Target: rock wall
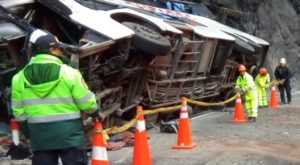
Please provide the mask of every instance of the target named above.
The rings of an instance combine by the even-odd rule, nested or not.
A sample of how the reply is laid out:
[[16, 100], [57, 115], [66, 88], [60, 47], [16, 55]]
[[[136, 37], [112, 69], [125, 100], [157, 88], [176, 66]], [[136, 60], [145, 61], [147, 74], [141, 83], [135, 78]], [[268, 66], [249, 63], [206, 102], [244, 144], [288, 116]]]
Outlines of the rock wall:
[[228, 17], [226, 23], [227, 24], [241, 30], [249, 33], [266, 40], [266, 41], [270, 42], [270, 47], [265, 65], [272, 74], [278, 64], [280, 57], [285, 57], [286, 58], [294, 76], [293, 75], [292, 84], [294, 90], [300, 90], [300, 0], [211, 0], [207, 2], [220, 5], [228, 8], [240, 10], [249, 14], [248, 19], [239, 19], [231, 17]]

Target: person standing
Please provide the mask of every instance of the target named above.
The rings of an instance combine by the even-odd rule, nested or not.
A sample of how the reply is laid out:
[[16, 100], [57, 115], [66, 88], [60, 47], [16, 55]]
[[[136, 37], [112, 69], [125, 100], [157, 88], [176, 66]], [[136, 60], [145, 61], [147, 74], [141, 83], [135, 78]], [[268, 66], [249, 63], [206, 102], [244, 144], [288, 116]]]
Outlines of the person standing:
[[81, 112], [86, 113], [93, 117], [101, 118], [94, 94], [88, 88], [79, 71], [63, 63], [61, 59], [63, 57], [64, 49], [69, 45], [59, 42], [55, 36], [47, 32], [37, 29], [31, 33], [29, 41], [32, 46], [33, 51], [35, 55], [27, 65], [13, 77], [12, 84], [12, 105], [13, 113], [17, 121], [22, 125], [26, 125], [28, 129], [28, 135], [31, 142], [31, 146], [33, 153], [32, 165], [57, 165], [60, 157], [64, 165], [87, 165], [87, 157], [85, 149], [85, 142], [84, 129], [81, 117]]
[[279, 65], [277, 66], [275, 70], [274, 75], [278, 83], [278, 87], [280, 94], [281, 104], [285, 104], [286, 103], [285, 96], [285, 91], [286, 93], [287, 99], [287, 103], [290, 104], [291, 104], [292, 99], [291, 96], [291, 87], [290, 80], [292, 76], [290, 69], [288, 66], [285, 58], [281, 58], [280, 61]]
[[267, 69], [264, 67], [263, 67], [259, 70], [259, 74], [258, 74], [255, 79], [255, 83], [257, 87], [258, 97], [258, 106], [261, 107], [267, 107], [267, 101], [266, 88], [269, 88], [270, 86], [270, 76], [267, 72]]
[[248, 73], [246, 72], [246, 68], [244, 65], [240, 64], [238, 68], [239, 74], [240, 74], [237, 79], [235, 88], [239, 91], [243, 92], [245, 96], [245, 106], [248, 116], [248, 120], [251, 122], [256, 122], [257, 116], [258, 105], [257, 92], [256, 86], [252, 76]]

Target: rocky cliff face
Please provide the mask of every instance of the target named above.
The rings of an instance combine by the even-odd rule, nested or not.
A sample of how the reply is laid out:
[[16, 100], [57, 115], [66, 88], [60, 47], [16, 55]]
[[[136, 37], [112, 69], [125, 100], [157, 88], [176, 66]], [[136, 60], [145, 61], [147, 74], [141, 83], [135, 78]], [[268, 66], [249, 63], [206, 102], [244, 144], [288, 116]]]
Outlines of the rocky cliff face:
[[248, 19], [239, 19], [231, 17], [228, 17], [226, 24], [230, 24], [229, 25], [249, 33], [266, 40], [266, 41], [270, 42], [270, 47], [267, 59], [265, 64], [269, 70], [272, 74], [278, 64], [279, 59], [282, 57], [286, 58], [294, 76], [292, 82], [293, 89], [300, 89], [300, 0], [211, 0], [210, 3], [214, 3], [228, 8], [235, 9], [248, 13], [249, 15]]

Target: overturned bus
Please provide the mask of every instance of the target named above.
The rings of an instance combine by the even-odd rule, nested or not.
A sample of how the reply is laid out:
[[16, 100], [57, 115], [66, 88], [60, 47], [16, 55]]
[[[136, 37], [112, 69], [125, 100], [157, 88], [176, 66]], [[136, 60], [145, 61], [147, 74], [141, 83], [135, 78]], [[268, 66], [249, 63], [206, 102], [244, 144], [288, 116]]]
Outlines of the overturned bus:
[[[148, 10], [149, 6], [141, 8], [141, 3], [136, 8], [135, 3], [123, 1], [76, 0], [55, 0], [51, 1], [43, 0], [12, 0], [5, 3], [0, 2], [2, 6], [0, 12], [1, 62], [6, 66], [1, 68], [0, 74], [6, 81], [1, 88], [1, 92], [6, 94], [0, 96], [5, 97], [1, 105], [5, 111], [9, 112], [9, 94], [10, 80], [14, 73], [30, 60], [31, 56], [28, 41], [28, 36], [33, 29], [37, 28], [44, 29], [54, 34], [62, 41], [73, 45], [79, 48], [67, 50], [70, 64], [80, 70], [92, 91], [96, 93], [97, 99], [101, 104], [101, 108], [106, 117], [106, 126], [118, 125], [117, 119], [129, 120], [135, 115], [135, 106], [140, 104], [148, 108], [155, 108], [177, 104], [182, 96], [197, 100], [208, 100], [225, 99], [231, 95], [237, 63], [243, 63], [253, 70], [263, 64], [268, 48], [268, 43], [255, 37], [210, 20], [202, 20], [206, 18], [179, 13], [179, 15], [185, 15], [184, 19], [180, 16], [173, 16], [171, 11], [165, 12], [175, 19], [167, 19], [155, 16], [152, 11]], [[151, 7], [151, 10], [158, 10], [163, 13], [165, 9]], [[250, 45], [256, 45], [255, 49]]]
[[[197, 71], [195, 70], [196, 75], [197, 75], [211, 79], [211, 85], [205, 85], [200, 88], [207, 91], [214, 89], [209, 92], [203, 92], [206, 94], [194, 96], [190, 94], [186, 96], [195, 99], [213, 97], [213, 100], [224, 100], [233, 94], [233, 84], [236, 77], [236, 66], [241, 63], [246, 65], [250, 73], [254, 76], [257, 74], [257, 69], [263, 67], [269, 47], [269, 43], [261, 39], [225, 25], [211, 19], [204, 17], [165, 9], [138, 3], [134, 3], [133, 1], [115, 0], [100, 0], [101, 2], [111, 4], [127, 7], [146, 14], [163, 19], [169, 24], [175, 27], [183, 32], [183, 42], [191, 41], [195, 44], [202, 45], [200, 51], [188, 52], [189, 55], [194, 55], [198, 52], [198, 59], [200, 64]], [[187, 58], [191, 60], [185, 62], [184, 66], [194, 67], [194, 65], [191, 59], [197, 59], [195, 58]], [[172, 64], [177, 64], [185, 61], [179, 57], [173, 59], [174, 60]], [[173, 70], [179, 69], [182, 70], [180, 67], [172, 65]], [[180, 55], [184, 56], [188, 53], [186, 52]], [[215, 77], [221, 76], [220, 80]], [[154, 4], [157, 2], [152, 2], [150, 3]], [[163, 101], [160, 97], [159, 101]], [[168, 87], [164, 89], [170, 89]], [[214, 95], [209, 95], [208, 93], [212, 94]], [[198, 42], [200, 40], [203, 42]]]

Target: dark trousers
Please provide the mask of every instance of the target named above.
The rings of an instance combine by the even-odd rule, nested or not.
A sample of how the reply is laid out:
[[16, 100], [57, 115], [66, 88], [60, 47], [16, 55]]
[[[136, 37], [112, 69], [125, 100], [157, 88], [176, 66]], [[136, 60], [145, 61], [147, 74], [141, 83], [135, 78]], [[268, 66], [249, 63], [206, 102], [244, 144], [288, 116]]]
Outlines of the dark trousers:
[[32, 165], [58, 165], [58, 161], [59, 157], [61, 158], [63, 165], [87, 165], [87, 155], [85, 149], [82, 148], [84, 147], [73, 147], [69, 148], [56, 150], [42, 151], [34, 151], [33, 154]]
[[288, 104], [289, 103], [291, 102], [291, 87], [289, 83], [286, 84], [282, 85], [280, 85], [278, 86], [280, 94], [281, 102], [281, 103], [285, 104], [285, 92], [286, 92]]

